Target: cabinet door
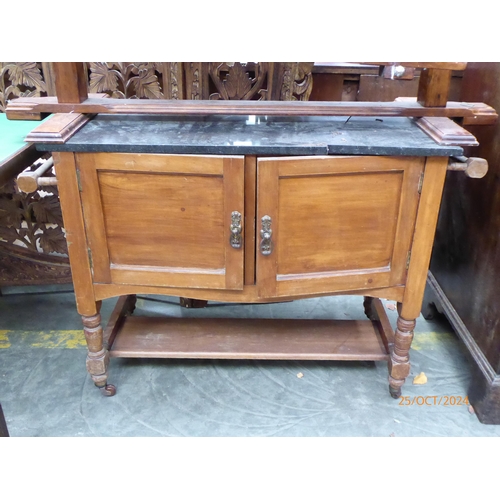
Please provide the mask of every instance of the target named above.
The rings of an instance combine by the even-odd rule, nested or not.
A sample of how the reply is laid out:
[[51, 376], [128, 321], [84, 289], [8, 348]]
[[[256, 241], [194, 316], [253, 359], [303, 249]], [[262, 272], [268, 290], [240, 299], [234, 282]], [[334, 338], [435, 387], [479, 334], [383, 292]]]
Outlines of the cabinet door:
[[298, 157], [294, 158], [267, 158], [258, 160], [257, 247], [257, 281], [261, 297], [302, 295], [312, 293], [333, 292], [379, 288], [405, 284], [406, 269], [413, 233], [419, 196], [418, 187], [425, 159], [402, 157]]
[[103, 283], [226, 289], [243, 289], [244, 162], [242, 157], [162, 155], [155, 154], [85, 153], [77, 156], [87, 237], [91, 254], [94, 282]]

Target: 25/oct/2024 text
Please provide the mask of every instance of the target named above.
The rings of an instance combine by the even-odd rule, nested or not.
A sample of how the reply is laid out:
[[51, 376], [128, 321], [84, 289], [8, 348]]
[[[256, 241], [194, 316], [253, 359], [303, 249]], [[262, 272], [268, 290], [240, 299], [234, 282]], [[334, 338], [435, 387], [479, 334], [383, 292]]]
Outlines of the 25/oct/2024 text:
[[412, 396], [414, 397], [406, 396], [400, 396], [399, 406], [457, 406], [464, 405], [469, 406], [468, 396]]

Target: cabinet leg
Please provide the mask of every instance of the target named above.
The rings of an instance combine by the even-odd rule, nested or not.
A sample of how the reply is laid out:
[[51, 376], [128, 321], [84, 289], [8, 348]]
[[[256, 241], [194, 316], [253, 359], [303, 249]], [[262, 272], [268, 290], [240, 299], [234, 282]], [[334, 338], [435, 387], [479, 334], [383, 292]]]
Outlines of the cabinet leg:
[[134, 294], [129, 296], [130, 298], [130, 303], [129, 314], [132, 315], [136, 308], [137, 298], [138, 297]]
[[86, 364], [89, 373], [96, 386], [100, 389], [103, 394], [107, 396], [112, 396], [116, 393], [116, 389], [113, 385], [107, 384], [109, 357], [109, 351], [103, 346], [103, 330], [101, 324], [101, 318], [100, 313], [92, 316], [82, 316], [82, 320], [84, 328], [84, 332], [88, 348]]
[[368, 319], [373, 320], [377, 319], [377, 318], [373, 311], [373, 299], [372, 297], [364, 296], [363, 307], [364, 305], [364, 312]]
[[392, 397], [396, 399], [401, 396], [401, 388], [410, 372], [409, 353], [410, 348], [413, 337], [413, 333], [416, 322], [415, 320], [407, 320], [399, 316], [397, 322], [397, 326], [395, 334], [395, 340], [393, 349], [391, 353], [388, 366], [389, 370], [389, 390]]
[[204, 300], [193, 299], [184, 297], [180, 297], [180, 303], [181, 307], [190, 308], [204, 308], [208, 305], [207, 304], [208, 301]]

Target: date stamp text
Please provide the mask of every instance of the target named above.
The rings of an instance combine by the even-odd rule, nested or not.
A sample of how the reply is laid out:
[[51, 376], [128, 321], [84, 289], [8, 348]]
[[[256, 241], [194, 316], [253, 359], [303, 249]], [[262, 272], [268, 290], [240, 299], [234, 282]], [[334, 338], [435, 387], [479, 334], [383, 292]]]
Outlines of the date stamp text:
[[399, 406], [459, 406], [464, 405], [469, 406], [469, 401], [467, 396], [446, 396], [441, 396], [401, 396], [400, 399]]

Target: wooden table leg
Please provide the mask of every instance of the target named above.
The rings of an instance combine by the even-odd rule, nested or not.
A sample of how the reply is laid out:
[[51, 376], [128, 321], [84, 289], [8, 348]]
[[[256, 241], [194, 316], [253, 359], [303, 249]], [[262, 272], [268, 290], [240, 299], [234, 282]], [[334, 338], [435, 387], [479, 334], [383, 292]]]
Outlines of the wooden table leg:
[[406, 320], [399, 316], [397, 322], [397, 326], [395, 334], [395, 341], [388, 365], [389, 369], [389, 390], [392, 397], [396, 399], [400, 397], [402, 390], [401, 388], [410, 372], [409, 352], [413, 338], [413, 333], [416, 322], [415, 320]]
[[82, 320], [84, 327], [84, 332], [88, 348], [88, 352], [86, 364], [89, 373], [96, 386], [100, 389], [103, 394], [107, 396], [113, 396], [116, 392], [115, 386], [107, 383], [109, 359], [109, 351], [105, 347], [103, 343], [103, 330], [101, 324], [101, 317], [99, 313], [92, 316], [82, 316]]

